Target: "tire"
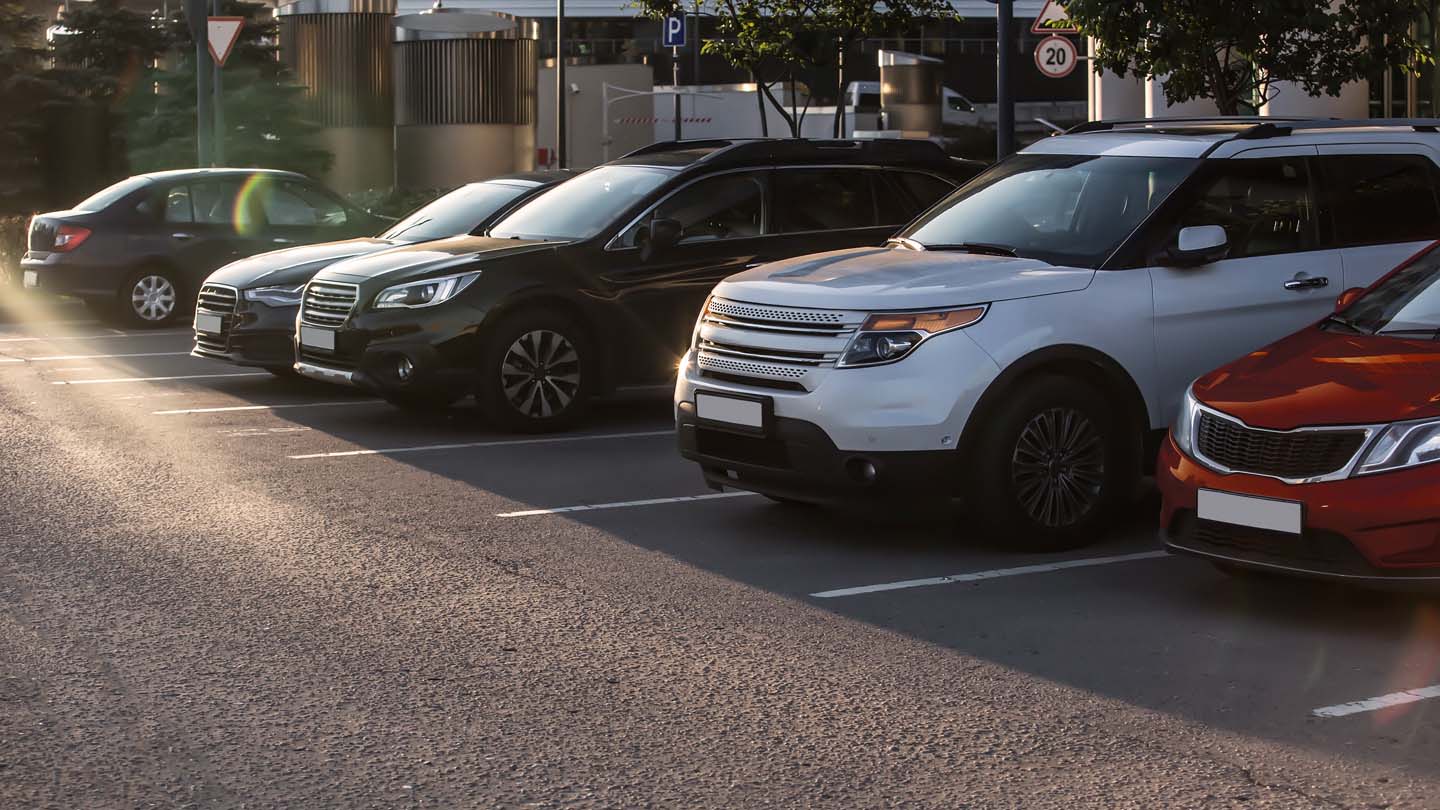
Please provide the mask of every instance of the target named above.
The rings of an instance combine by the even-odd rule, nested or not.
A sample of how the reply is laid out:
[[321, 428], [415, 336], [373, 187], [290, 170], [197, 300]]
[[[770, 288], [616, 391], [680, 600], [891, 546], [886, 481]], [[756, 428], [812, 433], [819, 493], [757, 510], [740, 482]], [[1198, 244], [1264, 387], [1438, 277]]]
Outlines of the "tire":
[[138, 271], [129, 276], [120, 290], [116, 303], [116, 309], [122, 322], [134, 328], [159, 328], [173, 324], [184, 309], [182, 289], [177, 273], [167, 268], [149, 267]]
[[1118, 409], [1091, 386], [1077, 379], [1047, 374], [1025, 382], [986, 418], [976, 457], [975, 480], [969, 490], [980, 495], [976, 507], [983, 522], [1009, 547], [1030, 551], [1052, 551], [1076, 548], [1095, 542], [1119, 506], [1124, 504], [1136, 487], [1138, 475], [1133, 442]]
[[592, 350], [587, 331], [563, 313], [532, 309], [517, 312], [503, 319], [489, 335], [482, 350], [475, 390], [477, 404], [493, 425], [514, 432], [536, 433], [562, 430], [576, 423], [588, 410], [599, 372], [598, 354]]

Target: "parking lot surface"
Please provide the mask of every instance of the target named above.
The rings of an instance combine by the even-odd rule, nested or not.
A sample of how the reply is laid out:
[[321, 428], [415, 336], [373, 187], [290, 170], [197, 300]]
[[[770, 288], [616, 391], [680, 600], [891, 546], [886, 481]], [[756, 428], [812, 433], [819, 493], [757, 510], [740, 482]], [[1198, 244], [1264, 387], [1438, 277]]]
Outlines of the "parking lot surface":
[[667, 394], [639, 391], [603, 405], [579, 431], [540, 437], [494, 432], [468, 402], [440, 416], [411, 415], [354, 392], [188, 357], [189, 331], [117, 331], [64, 304], [11, 303], [0, 317], [0, 807], [1438, 807], [1440, 792], [1440, 599], [1283, 581], [1229, 579], [1204, 564], [1157, 554], [1153, 495], [1093, 547], [1063, 554], [1023, 555], [966, 531], [967, 520], [783, 506], [746, 493], [713, 493], [675, 452]]

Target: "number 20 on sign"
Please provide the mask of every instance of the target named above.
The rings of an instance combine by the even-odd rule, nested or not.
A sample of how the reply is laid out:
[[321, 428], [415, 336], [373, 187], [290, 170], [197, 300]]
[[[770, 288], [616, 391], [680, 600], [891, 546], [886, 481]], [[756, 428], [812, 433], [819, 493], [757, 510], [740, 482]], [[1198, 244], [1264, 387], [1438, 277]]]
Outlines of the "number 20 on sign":
[[1066, 77], [1074, 70], [1078, 59], [1078, 53], [1075, 44], [1068, 38], [1056, 35], [1047, 37], [1039, 42], [1034, 53], [1035, 62], [1041, 73], [1048, 77], [1057, 79]]

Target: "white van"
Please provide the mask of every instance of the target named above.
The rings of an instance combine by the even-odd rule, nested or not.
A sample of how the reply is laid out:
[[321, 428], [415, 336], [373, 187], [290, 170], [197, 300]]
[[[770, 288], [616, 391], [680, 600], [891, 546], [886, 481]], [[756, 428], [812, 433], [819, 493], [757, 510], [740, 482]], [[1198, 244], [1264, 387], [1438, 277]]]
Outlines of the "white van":
[[1019, 547], [1060, 548], [1089, 543], [1116, 506], [1126, 501], [1193, 377], [1327, 316], [1342, 289], [1365, 286], [1440, 235], [1440, 121], [1304, 121], [1228, 119], [1091, 123], [1038, 143], [987, 171], [924, 214], [883, 247], [844, 250], [761, 265], [721, 282], [705, 308], [678, 377], [674, 403], [681, 453], [699, 463], [710, 485], [758, 491], [778, 500], [847, 501], [870, 497], [939, 499], [958, 496]]

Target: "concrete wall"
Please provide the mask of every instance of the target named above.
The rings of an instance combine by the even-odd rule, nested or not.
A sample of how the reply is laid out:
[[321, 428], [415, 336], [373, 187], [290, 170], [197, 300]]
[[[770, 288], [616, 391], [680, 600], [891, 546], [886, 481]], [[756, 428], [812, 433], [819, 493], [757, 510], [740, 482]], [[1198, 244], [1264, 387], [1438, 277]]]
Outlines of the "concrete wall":
[[[605, 147], [604, 140], [603, 87], [606, 83], [633, 90], [653, 90], [652, 67], [633, 63], [612, 65], [566, 65], [566, 82], [572, 88], [567, 94], [567, 117], [568, 165], [572, 168], [588, 168], [604, 162]], [[653, 133], [653, 126], [617, 125], [616, 119], [653, 116], [653, 101], [647, 95], [613, 103], [609, 112], [611, 120], [609, 154], [613, 158], [650, 144]], [[556, 147], [555, 102], [556, 81], [554, 66], [540, 67], [538, 86], [538, 123], [534, 138], [535, 149], [553, 153]]]
[[487, 179], [496, 175], [534, 169], [533, 130], [527, 125], [497, 124], [401, 125], [395, 129], [395, 157], [397, 185], [402, 188], [453, 188], [465, 183]]
[[334, 164], [323, 179], [331, 187], [342, 192], [391, 187], [394, 181], [395, 151], [394, 131], [392, 127], [327, 127], [318, 133], [317, 140], [334, 155]]

